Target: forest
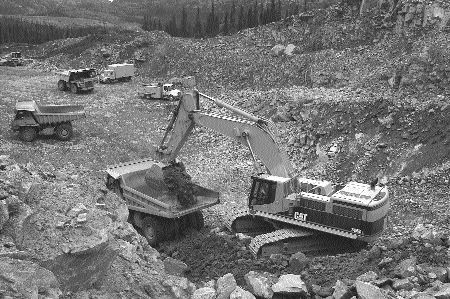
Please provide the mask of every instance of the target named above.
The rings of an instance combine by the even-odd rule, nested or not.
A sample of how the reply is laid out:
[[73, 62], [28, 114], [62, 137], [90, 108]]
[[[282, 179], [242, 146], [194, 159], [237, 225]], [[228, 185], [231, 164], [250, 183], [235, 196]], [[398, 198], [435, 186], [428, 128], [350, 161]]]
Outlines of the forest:
[[107, 28], [102, 26], [70, 26], [60, 27], [50, 24], [39, 23], [16, 17], [2, 16], [0, 19], [0, 44], [5, 43], [17, 43], [40, 44], [51, 40], [76, 37], [84, 36], [89, 34], [98, 33], [103, 33], [107, 31]]
[[300, 7], [297, 3], [292, 8], [286, 7], [282, 8], [281, 1], [272, 0], [266, 5], [256, 0], [251, 5], [247, 6], [241, 5], [237, 6], [234, 0], [229, 9], [225, 9], [222, 15], [218, 13], [213, 0], [209, 13], [201, 12], [199, 7], [193, 12], [188, 13], [187, 9], [183, 7], [180, 15], [173, 13], [171, 19], [165, 22], [158, 18], [156, 18], [148, 11], [144, 16], [144, 20], [142, 26], [143, 29], [148, 31], [157, 30], [163, 30], [173, 36], [202, 38], [205, 37], [213, 37], [219, 35], [228, 35], [247, 28], [251, 28], [277, 21], [295, 14], [299, 14]]

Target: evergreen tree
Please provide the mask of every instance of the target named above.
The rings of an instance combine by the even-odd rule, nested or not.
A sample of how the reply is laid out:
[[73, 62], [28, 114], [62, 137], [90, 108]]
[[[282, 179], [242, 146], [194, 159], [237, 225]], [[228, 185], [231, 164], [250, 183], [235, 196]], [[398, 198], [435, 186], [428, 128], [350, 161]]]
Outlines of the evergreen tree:
[[255, 0], [254, 5], [252, 16], [253, 20], [252, 19], [253, 27], [260, 25], [259, 20], [258, 5], [257, 0]]
[[282, 11], [281, 6], [281, 0], [278, 0], [278, 6], [276, 15], [276, 19], [277, 21], [281, 20]]
[[238, 25], [237, 27], [238, 31], [242, 30], [244, 27], [245, 25], [244, 8], [242, 4], [240, 7], [240, 12], [238, 21]]
[[226, 12], [224, 18], [223, 26], [222, 28], [222, 32], [224, 35], [228, 35], [229, 33], [228, 12]]
[[203, 37], [202, 26], [202, 24], [200, 18], [200, 9], [201, 8], [197, 7], [197, 14], [195, 23], [194, 27], [194, 31], [193, 33], [194, 37], [198, 38]]
[[183, 6], [182, 13], [180, 28], [180, 32], [178, 33], [183, 37], [187, 37], [189, 32], [188, 25], [187, 17], [187, 13], [185, 7], [186, 6]]
[[249, 28], [254, 27], [253, 20], [254, 20], [253, 18], [253, 14], [252, 9], [250, 6], [247, 11], [247, 24], [246, 28]]
[[270, 10], [269, 17], [269, 22], [273, 22], [275, 21], [276, 9], [275, 0], [271, 0]]
[[236, 29], [236, 10], [235, 1], [233, 0], [232, 3], [229, 16], [229, 31], [232, 33], [234, 33]]

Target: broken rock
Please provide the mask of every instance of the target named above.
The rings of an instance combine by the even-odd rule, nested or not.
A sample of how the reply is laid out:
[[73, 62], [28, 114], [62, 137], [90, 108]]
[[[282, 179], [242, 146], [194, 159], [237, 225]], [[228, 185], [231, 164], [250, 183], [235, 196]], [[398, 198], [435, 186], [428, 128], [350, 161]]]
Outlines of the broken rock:
[[300, 275], [286, 274], [287, 275], [282, 275], [279, 279], [277, 283], [272, 286], [272, 291], [277, 294], [282, 295], [296, 296], [299, 298], [307, 298], [308, 292], [306, 285], [301, 278]]
[[164, 266], [166, 273], [174, 275], [183, 275], [188, 270], [188, 266], [183, 262], [179, 260], [169, 257], [164, 260]]
[[289, 266], [293, 269], [300, 271], [304, 270], [309, 264], [309, 260], [304, 253], [300, 252], [297, 252], [290, 257], [289, 262]]

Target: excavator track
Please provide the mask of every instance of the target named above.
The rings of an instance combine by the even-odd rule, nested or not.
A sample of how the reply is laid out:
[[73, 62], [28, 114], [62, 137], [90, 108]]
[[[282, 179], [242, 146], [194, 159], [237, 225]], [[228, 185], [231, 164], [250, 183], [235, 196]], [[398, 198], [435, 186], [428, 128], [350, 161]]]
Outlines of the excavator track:
[[[242, 209], [228, 214], [225, 220], [225, 224], [228, 230], [234, 233], [242, 233], [254, 237], [249, 245], [249, 249], [255, 257], [266, 257], [275, 253], [290, 254], [295, 253], [300, 251], [306, 254], [313, 255], [334, 254], [353, 251], [365, 244], [357, 241], [347, 235], [336, 235], [336, 232], [331, 232], [324, 229], [324, 232], [317, 231], [315, 226], [311, 229], [299, 227], [298, 222], [281, 215], [276, 215], [259, 212], [251, 213], [247, 210]], [[295, 227], [276, 229], [280, 224], [290, 226], [295, 225]]]
[[249, 245], [249, 249], [255, 257], [267, 257], [273, 254], [279, 253], [284, 254], [292, 254], [300, 251], [306, 254], [312, 255], [335, 254], [355, 251], [360, 249], [366, 244], [364, 243], [333, 235], [315, 232], [310, 230], [296, 229], [289, 228], [287, 229], [281, 229], [268, 233], [259, 235], [253, 238]]

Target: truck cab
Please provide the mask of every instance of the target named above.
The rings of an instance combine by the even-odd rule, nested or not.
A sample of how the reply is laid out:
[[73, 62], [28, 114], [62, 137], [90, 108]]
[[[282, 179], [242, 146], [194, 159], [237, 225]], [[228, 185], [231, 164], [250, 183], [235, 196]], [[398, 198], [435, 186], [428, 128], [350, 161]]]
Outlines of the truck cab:
[[94, 78], [96, 75], [96, 70], [92, 68], [87, 68], [83, 69], [79, 69], [67, 70], [58, 72], [58, 89], [62, 91], [69, 90], [73, 93], [77, 93], [81, 91], [92, 91], [94, 88]]

